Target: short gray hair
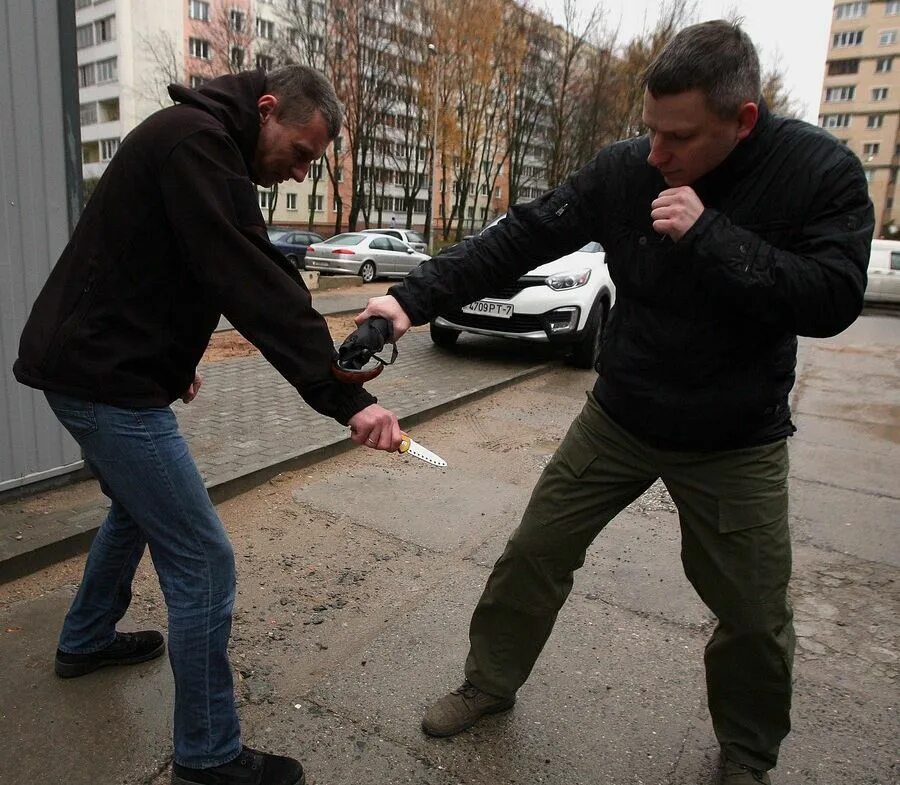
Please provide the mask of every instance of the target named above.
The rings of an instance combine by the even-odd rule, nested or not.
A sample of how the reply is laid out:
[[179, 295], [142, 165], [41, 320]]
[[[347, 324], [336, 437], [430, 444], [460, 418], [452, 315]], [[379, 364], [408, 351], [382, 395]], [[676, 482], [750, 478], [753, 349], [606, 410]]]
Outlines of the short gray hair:
[[304, 124], [311, 121], [316, 111], [320, 112], [324, 118], [330, 139], [334, 139], [339, 135], [343, 121], [343, 108], [330, 81], [320, 72], [306, 65], [295, 64], [274, 69], [266, 74], [265, 92], [276, 96], [279, 100], [276, 115], [280, 120], [290, 123]]
[[761, 93], [759, 60], [754, 44], [738, 24], [722, 20], [713, 20], [687, 27], [674, 36], [650, 65], [644, 75], [643, 84], [653, 97], [673, 95], [697, 89], [705, 94], [711, 110], [725, 118], [734, 117], [744, 102], [758, 102]]

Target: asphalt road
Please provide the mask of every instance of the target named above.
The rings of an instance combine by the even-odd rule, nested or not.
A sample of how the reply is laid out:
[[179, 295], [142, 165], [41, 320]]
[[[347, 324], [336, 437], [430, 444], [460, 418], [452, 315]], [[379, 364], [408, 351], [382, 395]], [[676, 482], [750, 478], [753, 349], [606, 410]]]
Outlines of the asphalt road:
[[[443, 471], [405, 457], [354, 451], [276, 479], [219, 506], [236, 549], [240, 586], [231, 648], [246, 743], [301, 757], [311, 785], [587, 784], [713, 785], [717, 749], [704, 701], [702, 652], [714, 622], [681, 573], [677, 516], [665, 490], [657, 484], [609, 526], [592, 548], [550, 641], [515, 709], [451, 740], [428, 739], [418, 729], [426, 703], [461, 681], [468, 619], [492, 564], [521, 513], [533, 484], [593, 384], [593, 374], [562, 367], [440, 416], [414, 430], [413, 436], [450, 463]], [[898, 779], [897, 714], [900, 493], [900, 319], [867, 315], [840, 338], [804, 343], [793, 405], [799, 432], [791, 444], [792, 525], [795, 544], [794, 602], [798, 635], [794, 724], [774, 780], [779, 785], [890, 785]], [[51, 661], [58, 625], [80, 573], [81, 559], [74, 559], [0, 588], [0, 739], [0, 781], [47, 785], [168, 783], [172, 688], [165, 659], [124, 671], [107, 670], [69, 683], [53, 679]], [[127, 628], [165, 625], [164, 609], [149, 560], [140, 567]]]

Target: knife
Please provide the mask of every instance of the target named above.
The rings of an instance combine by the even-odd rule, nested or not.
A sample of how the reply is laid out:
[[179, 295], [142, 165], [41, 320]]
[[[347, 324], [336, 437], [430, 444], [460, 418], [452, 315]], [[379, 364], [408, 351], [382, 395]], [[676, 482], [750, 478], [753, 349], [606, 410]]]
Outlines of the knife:
[[436, 454], [425, 448], [404, 432], [401, 432], [402, 436], [402, 440], [398, 452], [402, 454], [407, 453], [421, 460], [438, 467], [445, 467], [449, 464]]

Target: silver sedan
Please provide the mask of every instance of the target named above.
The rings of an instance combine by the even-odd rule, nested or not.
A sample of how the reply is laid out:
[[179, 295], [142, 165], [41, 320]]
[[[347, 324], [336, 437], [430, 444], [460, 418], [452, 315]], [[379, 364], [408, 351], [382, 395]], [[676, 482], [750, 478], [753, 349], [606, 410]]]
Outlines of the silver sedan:
[[402, 277], [431, 257], [416, 251], [404, 242], [389, 236], [357, 233], [343, 233], [308, 247], [306, 255], [306, 269], [312, 271], [354, 274], [358, 275], [367, 283], [379, 277]]

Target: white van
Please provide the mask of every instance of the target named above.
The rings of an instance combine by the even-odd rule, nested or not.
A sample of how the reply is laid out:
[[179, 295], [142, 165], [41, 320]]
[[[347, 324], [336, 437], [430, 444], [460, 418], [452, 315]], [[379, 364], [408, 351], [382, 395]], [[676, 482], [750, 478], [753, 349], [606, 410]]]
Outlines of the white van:
[[868, 282], [864, 297], [866, 302], [895, 303], [900, 303], [900, 241], [876, 239], [872, 241], [870, 258], [868, 268]]

